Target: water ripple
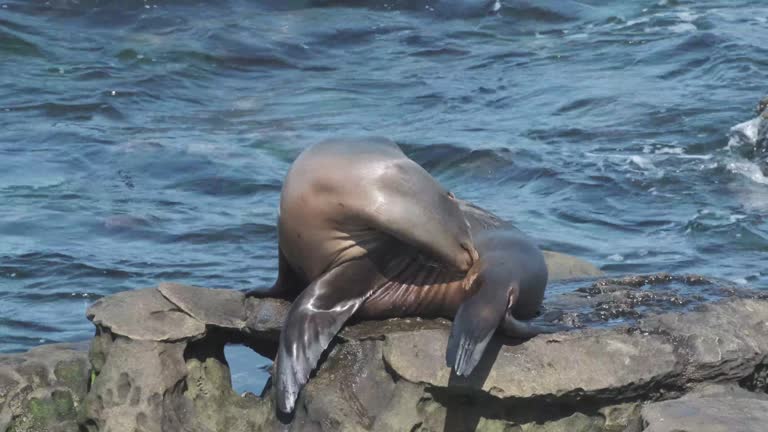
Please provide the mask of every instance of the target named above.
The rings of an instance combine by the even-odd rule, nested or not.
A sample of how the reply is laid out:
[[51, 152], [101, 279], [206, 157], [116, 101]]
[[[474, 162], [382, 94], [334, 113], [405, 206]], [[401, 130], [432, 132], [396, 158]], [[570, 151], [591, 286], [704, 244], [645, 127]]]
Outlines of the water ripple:
[[756, 138], [727, 136], [731, 126], [754, 119], [753, 106], [768, 90], [768, 42], [764, 4], [754, 0], [725, 5], [686, 1], [508, 0], [497, 15], [448, 16], [434, 0], [222, 1], [214, 5], [190, 0], [6, 0], [0, 10], [0, 72], [6, 79], [0, 111], [0, 331], [0, 351], [19, 350], [47, 341], [84, 339], [92, 335], [92, 326], [82, 315], [95, 298], [166, 281], [243, 289], [268, 286], [275, 278], [277, 255], [276, 222], [281, 184], [292, 160], [309, 144], [338, 135], [385, 135], [397, 140], [409, 155], [455, 193], [507, 218], [551, 248], [580, 255], [612, 274], [659, 271], [701, 273], [767, 288], [768, 272], [763, 270], [768, 239], [765, 160]]

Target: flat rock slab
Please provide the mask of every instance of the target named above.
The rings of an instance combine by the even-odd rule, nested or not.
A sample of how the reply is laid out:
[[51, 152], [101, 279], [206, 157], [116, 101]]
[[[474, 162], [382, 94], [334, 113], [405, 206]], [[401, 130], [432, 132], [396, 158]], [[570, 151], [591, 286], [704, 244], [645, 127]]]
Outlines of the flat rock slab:
[[674, 374], [676, 366], [674, 347], [661, 336], [632, 334], [624, 332], [591, 330], [537, 337], [517, 345], [500, 345], [498, 340], [491, 344], [473, 374], [466, 378], [456, 377], [446, 365], [445, 352], [449, 333], [447, 328], [442, 330], [427, 330], [387, 335], [384, 348], [384, 361], [399, 375], [410, 382], [421, 383], [436, 387], [471, 388], [484, 391], [499, 398], [525, 398], [541, 396], [576, 396], [593, 394], [605, 397], [628, 396], [634, 388], [647, 387]]
[[646, 406], [642, 409], [642, 414], [644, 426], [643, 432], [758, 432], [768, 430], [768, 399], [764, 396], [738, 389], [726, 389], [722, 391], [709, 394], [692, 393], [679, 399], [653, 403]]
[[244, 328], [246, 324], [245, 294], [239, 291], [228, 289], [214, 289], [195, 287], [173, 283], [161, 283], [158, 288], [164, 297], [191, 316], [204, 323], [225, 328], [238, 329]]
[[290, 303], [279, 299], [246, 297], [243, 292], [229, 289], [210, 289], [174, 283], [161, 283], [158, 288], [149, 288], [123, 292], [101, 299], [89, 307], [86, 314], [95, 325], [109, 329], [113, 333], [137, 340], [165, 342], [199, 338], [205, 334], [207, 326], [239, 331], [255, 339], [274, 341], [278, 340], [280, 330], [290, 307]]
[[246, 312], [247, 318], [246, 325], [246, 329], [251, 335], [267, 339], [277, 340], [281, 329], [292, 303], [284, 300], [271, 298], [253, 298], [251, 297], [246, 299]]
[[561, 280], [577, 279], [598, 277], [605, 274], [592, 264], [588, 262], [573, 256], [561, 253], [550, 251], [542, 251], [544, 256], [548, 271], [548, 280], [551, 282]]
[[685, 313], [670, 313], [651, 317], [640, 322], [638, 327], [644, 332], [664, 334], [675, 340], [680, 349], [681, 361], [685, 364], [684, 373], [694, 379], [704, 380], [713, 378], [723, 380], [728, 378], [737, 379], [743, 376], [761, 362], [768, 352], [768, 302], [757, 300], [741, 299], [700, 306], [697, 312]]
[[95, 325], [108, 328], [114, 333], [136, 340], [157, 341], [173, 341], [198, 337], [205, 333], [205, 324], [180, 310], [178, 306], [168, 301], [156, 287], [122, 292], [99, 300], [88, 308], [86, 315]]
[[737, 380], [749, 375], [763, 362], [768, 351], [768, 302], [757, 300], [730, 300], [700, 308], [697, 312], [667, 314], [644, 321], [640, 328], [592, 329], [538, 336], [518, 345], [507, 339], [503, 345], [498, 338], [490, 344], [483, 359], [469, 378], [454, 377], [444, 363], [449, 330], [448, 323], [441, 329], [426, 329], [397, 332], [386, 335], [383, 356], [394, 373], [411, 382], [442, 388], [469, 388], [483, 391], [500, 398], [561, 397], [631, 398], [646, 393], [655, 387], [681, 388], [699, 380], [726, 381]]

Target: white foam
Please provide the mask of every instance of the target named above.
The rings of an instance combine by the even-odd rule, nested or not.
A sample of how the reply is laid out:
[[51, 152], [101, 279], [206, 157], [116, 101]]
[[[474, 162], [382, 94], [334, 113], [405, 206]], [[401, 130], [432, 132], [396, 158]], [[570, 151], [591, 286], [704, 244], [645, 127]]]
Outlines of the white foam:
[[727, 169], [734, 173], [743, 175], [756, 183], [764, 184], [768, 185], [768, 177], [765, 176], [758, 165], [752, 162], [744, 161], [746, 162], [731, 162], [727, 164]]
[[663, 148], [656, 149], [655, 153], [658, 154], [666, 154], [683, 155], [684, 151], [684, 149], [679, 147], [661, 147]]
[[757, 140], [759, 128], [763, 120], [762, 117], [757, 117], [747, 121], [736, 125], [731, 128], [729, 132], [730, 136], [728, 144], [728, 148], [731, 148], [745, 144], [754, 145]]
[[693, 32], [698, 30], [696, 26], [694, 24], [688, 23], [681, 23], [669, 27], [669, 30], [673, 32], [674, 33], [682, 33]]
[[690, 11], [685, 11], [678, 13], [677, 16], [681, 21], [686, 22], [693, 22], [697, 17], [697, 15], [696, 15]]
[[630, 156], [629, 161], [633, 163], [639, 167], [647, 170], [656, 169], [656, 168], [649, 158], [637, 155], [633, 155], [635, 156]]
[[732, 223], [734, 223], [746, 218], [746, 215], [732, 214], [731, 216], [730, 214], [729, 221]]

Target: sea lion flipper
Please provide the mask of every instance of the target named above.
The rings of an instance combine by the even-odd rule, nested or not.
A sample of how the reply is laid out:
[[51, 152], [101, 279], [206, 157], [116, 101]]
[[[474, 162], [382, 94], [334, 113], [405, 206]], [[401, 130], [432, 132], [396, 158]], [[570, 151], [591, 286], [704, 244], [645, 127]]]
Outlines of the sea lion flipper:
[[366, 283], [373, 271], [366, 265], [358, 261], [344, 264], [331, 270], [312, 282], [292, 304], [280, 335], [275, 381], [278, 408], [285, 413], [292, 412], [298, 395], [321, 356], [333, 338], [343, 325], [356, 311], [363, 302], [370, 283]]
[[503, 319], [507, 306], [510, 290], [517, 291], [517, 280], [510, 283], [501, 283], [493, 278], [486, 278], [488, 271], [484, 271], [475, 282], [481, 284], [477, 293], [468, 299], [460, 306], [453, 323], [446, 353], [446, 365], [453, 368], [458, 375], [468, 376], [480, 360], [487, 344]]
[[495, 329], [488, 331], [477, 331], [478, 329], [465, 323], [458, 325], [454, 324], [449, 340], [446, 358], [446, 363], [448, 367], [453, 367], [457, 375], [467, 376], [470, 374], [481, 358], [486, 346], [491, 338]]
[[307, 285], [300, 275], [293, 269], [281, 249], [279, 249], [278, 256], [278, 277], [272, 287], [265, 289], [256, 289], [246, 292], [246, 297], [266, 298], [264, 297], [280, 298], [292, 301]]

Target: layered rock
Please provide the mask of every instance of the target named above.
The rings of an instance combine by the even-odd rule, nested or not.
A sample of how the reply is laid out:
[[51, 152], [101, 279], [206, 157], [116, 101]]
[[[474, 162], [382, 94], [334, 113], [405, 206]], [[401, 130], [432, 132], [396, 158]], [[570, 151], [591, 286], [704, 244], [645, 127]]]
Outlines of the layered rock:
[[768, 395], [753, 393], [732, 385], [706, 385], [679, 399], [648, 404], [642, 410], [642, 420], [643, 432], [753, 432], [765, 430], [768, 423]]
[[268, 355], [274, 353], [281, 324], [289, 306], [287, 302], [276, 300], [246, 300], [244, 294], [230, 290], [216, 290], [182, 286], [175, 284], [162, 284], [158, 287], [120, 293], [98, 301], [86, 313], [98, 329], [91, 348], [94, 381], [82, 412], [82, 423], [86, 431], [197, 431], [204, 432], [269, 430], [274, 420], [274, 410], [269, 399], [261, 399], [254, 396], [241, 397], [232, 390], [230, 374], [224, 355], [224, 346], [228, 343], [248, 343]]
[[[1, 401], [3, 421], [14, 430], [62, 430], [101, 431], [385, 431], [604, 431], [651, 432], [682, 430], [685, 424], [704, 424], [712, 430], [741, 430], [763, 420], [759, 412], [748, 418], [745, 412], [763, 407], [768, 379], [768, 304], [762, 293], [737, 289], [721, 282], [700, 277], [661, 274], [584, 283], [549, 299], [542, 320], [558, 319], [578, 327], [568, 332], [538, 336], [526, 341], [495, 337], [474, 373], [466, 379], [453, 376], [443, 360], [451, 323], [447, 320], [401, 319], [352, 323], [342, 330], [301, 395], [292, 418], [276, 417], [270, 385], [261, 396], [233, 392], [224, 346], [229, 343], [243, 344], [266, 356], [274, 355], [282, 322], [290, 305], [282, 300], [247, 298], [237, 291], [208, 289], [172, 284], [117, 294], [94, 303], [87, 313], [98, 329], [90, 349], [90, 372], [83, 353], [71, 354], [77, 373], [63, 373], [57, 355], [47, 354], [46, 373], [32, 373], [26, 362], [37, 363], [35, 352], [5, 357], [0, 370], [0, 385], [16, 389]], [[704, 390], [701, 385], [730, 383], [732, 392]], [[38, 420], [28, 412], [52, 412], [47, 420]], [[72, 403], [63, 403], [62, 391], [68, 391]], [[36, 388], [33, 376], [47, 376]], [[721, 299], [708, 304], [703, 297]], [[67, 348], [54, 352], [78, 352]]]

